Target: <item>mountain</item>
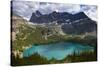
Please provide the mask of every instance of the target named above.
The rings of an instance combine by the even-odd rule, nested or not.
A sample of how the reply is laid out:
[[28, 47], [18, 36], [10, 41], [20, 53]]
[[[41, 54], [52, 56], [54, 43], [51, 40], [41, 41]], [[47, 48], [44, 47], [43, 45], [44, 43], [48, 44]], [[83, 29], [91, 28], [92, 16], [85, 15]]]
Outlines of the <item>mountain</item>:
[[[24, 37], [25, 36], [30, 32], [32, 32], [32, 29], [34, 32], [34, 27], [31, 23], [30, 25], [30, 22], [29, 22], [25, 19], [22, 17], [18, 15], [13, 13], [11, 16], [11, 22], [12, 26], [11, 27], [12, 37], [12, 41], [18, 40], [17, 39], [17, 37], [18, 35]], [[25, 33], [24, 31], [25, 29]], [[27, 34], [26, 35], [26, 33], [27, 33]], [[23, 36], [22, 35], [23, 33]], [[21, 38], [21, 37], [20, 36], [20, 38]]]
[[42, 14], [37, 10], [35, 14], [37, 17], [40, 17]]
[[87, 18], [88, 18], [83, 12], [79, 12], [79, 13], [72, 15], [74, 14], [70, 14], [66, 12], [60, 12], [62, 13], [58, 12], [55, 11], [49, 14], [44, 14], [46, 15], [41, 14], [39, 11], [35, 11], [37, 12], [33, 13], [30, 19], [30, 22], [37, 23], [47, 23], [55, 21], [59, 21], [57, 22], [61, 21], [65, 23], [67, 21], [65, 20], [70, 20], [70, 22], [72, 22], [76, 20]]
[[44, 14], [46, 15], [41, 14], [39, 11], [35, 11], [37, 12], [33, 13], [30, 19], [30, 22], [42, 24], [40, 23], [53, 23], [55, 20], [58, 24], [63, 25], [61, 27], [64, 33], [69, 34], [83, 34], [87, 32], [90, 32], [97, 31], [96, 27], [97, 29], [97, 25], [96, 22], [90, 19], [84, 12], [80, 12], [76, 14], [70, 14], [66, 12], [57, 12], [55, 11], [49, 14]]
[[86, 19], [82, 19], [77, 21], [74, 21], [74, 22], [70, 24], [66, 24], [62, 25], [62, 28], [63, 32], [67, 33], [68, 34], [83, 34], [95, 31], [97, 31], [97, 26], [96, 22], [91, 20], [87, 18]]
[[87, 15], [83, 12], [78, 12], [80, 13], [74, 14], [71, 18], [72, 22], [73, 21], [81, 19], [88, 18], [89, 19]]
[[55, 11], [49, 14], [42, 15], [42, 14], [38, 11], [38, 13], [40, 13], [41, 15], [42, 16], [37, 16], [37, 13], [36, 14], [37, 10], [35, 13], [33, 13], [30, 19], [30, 22], [37, 23], [50, 23], [48, 22], [58, 21], [62, 19], [69, 19], [70, 15], [71, 16], [73, 15], [66, 12], [60, 13]]

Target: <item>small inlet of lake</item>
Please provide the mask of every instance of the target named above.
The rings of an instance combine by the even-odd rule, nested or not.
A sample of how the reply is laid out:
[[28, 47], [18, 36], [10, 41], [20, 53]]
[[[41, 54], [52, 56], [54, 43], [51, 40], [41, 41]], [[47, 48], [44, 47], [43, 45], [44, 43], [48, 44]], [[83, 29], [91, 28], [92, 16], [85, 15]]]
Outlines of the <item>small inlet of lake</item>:
[[56, 60], [61, 60], [66, 57], [66, 56], [71, 55], [74, 53], [80, 53], [86, 51], [94, 51], [94, 47], [90, 46], [86, 44], [75, 43], [67, 42], [62, 42], [58, 43], [46, 44], [45, 45], [41, 44], [42, 45], [34, 45], [34, 43], [32, 47], [25, 50], [24, 49], [23, 55], [24, 57], [28, 57], [34, 54], [35, 53], [37, 53], [42, 56], [47, 58], [49, 60], [53, 58], [58, 59]]

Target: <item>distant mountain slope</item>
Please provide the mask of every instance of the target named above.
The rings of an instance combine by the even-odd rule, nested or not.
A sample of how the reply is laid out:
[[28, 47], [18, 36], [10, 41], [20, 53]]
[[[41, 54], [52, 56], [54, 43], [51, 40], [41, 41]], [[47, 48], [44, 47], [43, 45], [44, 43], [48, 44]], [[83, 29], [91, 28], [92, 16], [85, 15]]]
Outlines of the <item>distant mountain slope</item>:
[[[97, 26], [96, 22], [89, 19], [84, 19], [76, 21], [75, 21], [71, 24], [66, 24], [62, 25], [62, 29], [65, 33], [70, 34], [84, 34], [88, 32], [89, 34], [89, 32], [97, 31]], [[96, 33], [97, 32], [95, 32], [95, 33]]]

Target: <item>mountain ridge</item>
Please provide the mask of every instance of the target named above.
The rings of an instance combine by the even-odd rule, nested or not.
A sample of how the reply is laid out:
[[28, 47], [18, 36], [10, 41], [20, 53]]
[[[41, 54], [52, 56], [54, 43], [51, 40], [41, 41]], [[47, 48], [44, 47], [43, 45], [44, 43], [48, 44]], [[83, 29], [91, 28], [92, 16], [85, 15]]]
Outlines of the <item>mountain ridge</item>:
[[[52, 13], [48, 14], [42, 14], [38, 11], [34, 12], [36, 13], [33, 12], [31, 17], [29, 21], [35, 23], [47, 23], [55, 21], [64, 20], [68, 20], [68, 19], [72, 22], [76, 20], [87, 18], [90, 19], [84, 12], [80, 12], [76, 14], [71, 14], [67, 12], [59, 12], [53, 11]], [[39, 13], [39, 17], [38, 15]]]

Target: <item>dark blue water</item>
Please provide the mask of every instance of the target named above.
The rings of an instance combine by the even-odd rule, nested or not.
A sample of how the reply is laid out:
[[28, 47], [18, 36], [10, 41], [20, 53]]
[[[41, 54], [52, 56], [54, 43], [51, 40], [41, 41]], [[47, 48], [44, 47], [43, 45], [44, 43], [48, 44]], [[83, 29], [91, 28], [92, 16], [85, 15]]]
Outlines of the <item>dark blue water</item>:
[[93, 51], [94, 49], [94, 48], [88, 45], [85, 45], [77, 43], [70, 43], [66, 42], [63, 42], [59, 43], [55, 43], [47, 45], [41, 45], [35, 46], [33, 43], [33, 46], [31, 48], [27, 49], [23, 52], [23, 56], [26, 57], [28, 57], [34, 54], [35, 53], [37, 53], [44, 57], [45, 57], [49, 60], [53, 58], [58, 59], [56, 60], [60, 60], [69, 55], [72, 55], [74, 52], [79, 53], [80, 51], [80, 53], [84, 51]]

